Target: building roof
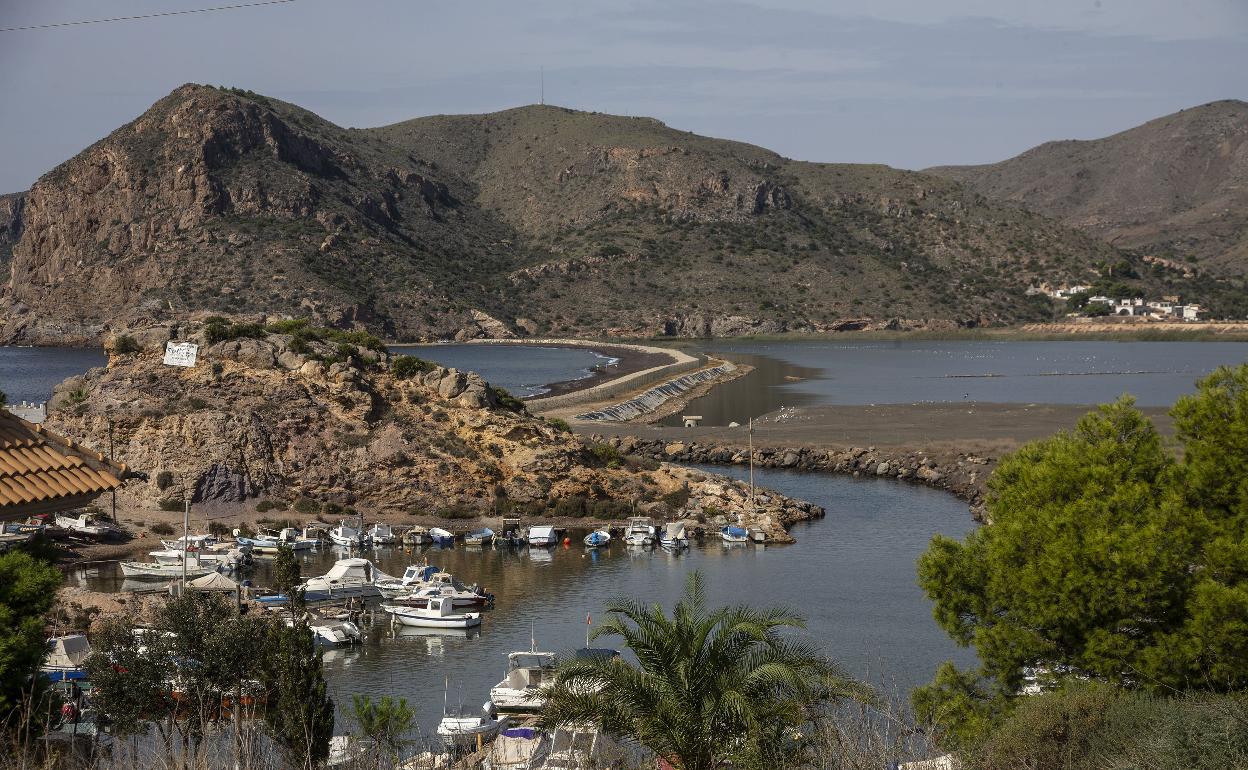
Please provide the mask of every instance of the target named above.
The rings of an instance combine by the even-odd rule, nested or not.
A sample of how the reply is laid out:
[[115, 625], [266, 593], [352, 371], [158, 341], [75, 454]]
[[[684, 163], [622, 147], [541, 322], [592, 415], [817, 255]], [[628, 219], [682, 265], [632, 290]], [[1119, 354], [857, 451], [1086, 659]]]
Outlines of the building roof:
[[15, 416], [0, 408], [0, 519], [9, 519], [34, 514], [67, 510], [82, 506], [102, 493], [120, 487], [121, 480], [131, 475], [127, 466], [109, 461], [104, 455], [81, 446], [71, 440]]

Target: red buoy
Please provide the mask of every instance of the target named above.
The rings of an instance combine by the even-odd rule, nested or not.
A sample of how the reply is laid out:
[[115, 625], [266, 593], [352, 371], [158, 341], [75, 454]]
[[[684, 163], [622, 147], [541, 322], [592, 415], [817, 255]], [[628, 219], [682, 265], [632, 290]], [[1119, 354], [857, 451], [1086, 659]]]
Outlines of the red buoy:
[[565, 547], [570, 545], [571, 543], [571, 539], [567, 537], [565, 537], [563, 541], [563, 544]]

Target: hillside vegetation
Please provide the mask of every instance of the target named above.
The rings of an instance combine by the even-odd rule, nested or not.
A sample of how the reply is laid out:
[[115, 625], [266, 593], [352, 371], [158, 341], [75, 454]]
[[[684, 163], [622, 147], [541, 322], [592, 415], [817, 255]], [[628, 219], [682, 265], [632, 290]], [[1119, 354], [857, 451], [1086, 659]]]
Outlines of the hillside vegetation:
[[1058, 218], [1114, 244], [1198, 266], [1218, 275], [1243, 276], [1248, 260], [1248, 103], [1227, 99], [1174, 113], [1105, 138], [1088, 141], [1057, 141], [1043, 144], [1011, 159], [990, 165], [937, 167], [928, 171], [961, 182], [989, 197], [1016, 202], [1030, 210]]
[[1054, 310], [1047, 301], [1023, 296], [1032, 282], [1090, 281], [1108, 265], [1127, 264], [1143, 291], [1174, 290], [1182, 272], [1150, 265], [1054, 220], [985, 198], [939, 176], [868, 165], [802, 163], [750, 145], [681, 133], [656, 121], [536, 106], [483, 115], [422, 118], [378, 129], [344, 129], [292, 104], [239, 90], [186, 84], [134, 120], [44, 176], [24, 196], [0, 200], [0, 269], [7, 261], [10, 279], [0, 293], [0, 340], [58, 344], [99, 341], [112, 329], [180, 319], [196, 312], [292, 314], [340, 327], [362, 327], [394, 339], [522, 335], [695, 336], [843, 329], [976, 326], [1048, 319]]

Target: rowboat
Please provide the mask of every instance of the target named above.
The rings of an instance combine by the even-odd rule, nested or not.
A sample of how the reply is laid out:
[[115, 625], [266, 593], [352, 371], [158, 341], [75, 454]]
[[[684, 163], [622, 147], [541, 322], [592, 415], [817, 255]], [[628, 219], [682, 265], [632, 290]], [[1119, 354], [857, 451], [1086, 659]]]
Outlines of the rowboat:
[[548, 526], [533, 526], [528, 529], [527, 534], [527, 538], [528, 542], [531, 546], [544, 547], [556, 544], [558, 540], [554, 527]]
[[444, 546], [449, 545], [453, 545], [455, 538], [454, 534], [444, 529], [435, 527], [428, 530], [428, 534], [432, 540], [433, 543]]
[[467, 533], [464, 537], [465, 543], [469, 545], [482, 545], [491, 542], [495, 535], [492, 529], [487, 527]]
[[147, 562], [121, 562], [120, 567], [125, 577], [146, 578], [160, 578], [165, 579], [181, 577], [201, 577], [217, 570], [219, 565], [200, 562], [196, 556], [185, 557], [185, 566], [181, 558], [175, 563]]
[[724, 542], [731, 543], [745, 543], [749, 542], [748, 532], [745, 528], [727, 525], [720, 529], [721, 538]]

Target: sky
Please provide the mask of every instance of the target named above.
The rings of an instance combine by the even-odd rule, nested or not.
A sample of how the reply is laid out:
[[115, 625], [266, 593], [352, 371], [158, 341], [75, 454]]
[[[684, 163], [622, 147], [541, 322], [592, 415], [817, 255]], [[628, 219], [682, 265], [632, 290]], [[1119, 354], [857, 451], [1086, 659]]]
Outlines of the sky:
[[[45, 172], [144, 111], [154, 101], [185, 82], [238, 86], [294, 102], [344, 126], [367, 127], [430, 114], [494, 111], [539, 101], [543, 70], [546, 102], [584, 110], [655, 117], [678, 129], [754, 143], [803, 161], [884, 163], [903, 168], [1000, 161], [1050, 139], [1102, 137], [1170, 112], [1220, 99], [1248, 99], [1248, 0], [823, 0], [657, 0], [460, 0], [295, 0], [279, 4], [143, 20], [0, 32], [0, 192], [26, 189]], [[253, 0], [0, 0], [0, 28], [212, 7]]]

